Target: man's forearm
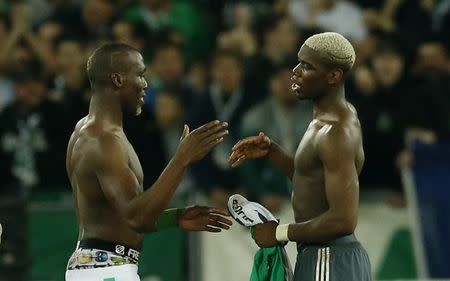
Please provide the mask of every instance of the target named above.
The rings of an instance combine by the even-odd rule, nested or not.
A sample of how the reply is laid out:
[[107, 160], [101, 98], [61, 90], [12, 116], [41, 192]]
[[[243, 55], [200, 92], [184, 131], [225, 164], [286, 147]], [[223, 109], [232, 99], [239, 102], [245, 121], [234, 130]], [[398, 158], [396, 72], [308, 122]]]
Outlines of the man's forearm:
[[161, 214], [167, 207], [182, 179], [187, 166], [180, 158], [175, 155], [168, 164], [155, 183], [144, 192], [133, 200], [130, 207], [130, 212], [129, 216], [135, 229], [140, 232], [150, 232], [155, 231], [155, 222]]
[[325, 242], [336, 239], [336, 238], [353, 233], [356, 226], [356, 219], [354, 219], [349, 216], [336, 215], [329, 211], [311, 220], [299, 223], [290, 224], [288, 230], [288, 237], [290, 241], [306, 243], [318, 243]]
[[155, 222], [155, 231], [159, 231], [164, 230], [171, 228], [177, 227], [180, 216], [184, 209], [180, 208], [173, 208], [169, 209], [166, 209], [162, 211], [162, 212], [157, 218]]
[[270, 150], [267, 156], [270, 160], [272, 164], [276, 167], [284, 174], [290, 179], [292, 179], [294, 171], [294, 162], [293, 158], [286, 153], [278, 144], [272, 141], [271, 144]]

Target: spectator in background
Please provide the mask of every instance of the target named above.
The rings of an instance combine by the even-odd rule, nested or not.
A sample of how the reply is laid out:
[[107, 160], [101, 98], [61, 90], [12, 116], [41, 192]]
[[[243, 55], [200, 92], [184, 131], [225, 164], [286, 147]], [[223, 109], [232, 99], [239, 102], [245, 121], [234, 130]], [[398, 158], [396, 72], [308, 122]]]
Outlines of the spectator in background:
[[118, 41], [122, 43], [128, 44], [133, 47], [141, 51], [143, 51], [144, 47], [144, 41], [140, 38], [137, 37], [138, 35], [137, 29], [134, 23], [129, 21], [124, 20], [120, 20], [113, 23], [113, 27], [112, 28], [114, 40]]
[[[407, 129], [405, 137], [408, 143], [414, 140], [418, 140], [424, 143], [432, 144], [438, 141], [450, 141], [450, 83], [449, 56], [443, 44], [436, 40], [427, 40], [418, 46], [415, 63], [413, 67], [412, 87], [410, 101], [406, 106], [409, 111]], [[412, 155], [406, 148], [399, 155], [397, 159], [397, 165], [401, 168], [410, 166], [413, 160]]]
[[134, 47], [142, 53], [144, 57], [144, 61], [147, 61], [153, 54], [154, 49], [159, 39], [144, 23], [140, 22], [135, 22], [124, 19], [120, 19], [116, 21], [112, 24], [113, 40], [124, 43]]
[[263, 25], [260, 38], [262, 47], [256, 55], [249, 60], [247, 68], [247, 79], [251, 88], [251, 95], [257, 103], [265, 98], [270, 91], [267, 87], [267, 83], [254, 83], [254, 81], [269, 81], [274, 68], [276, 70], [279, 66], [291, 61], [296, 61], [298, 48], [301, 44], [300, 34], [294, 23], [290, 18], [283, 16], [270, 16], [262, 19]]
[[30, 4], [19, 2], [13, 6], [16, 14], [15, 17], [16, 25], [22, 27], [20, 33], [18, 34], [20, 42], [30, 50], [35, 58], [39, 59], [43, 67], [42, 71], [47, 75], [51, 75], [56, 71], [57, 66], [54, 59], [55, 47], [55, 40], [63, 33], [64, 27], [60, 22], [51, 19], [43, 21], [40, 25], [33, 27], [31, 22], [34, 12]]
[[[181, 134], [179, 130], [181, 128], [183, 128], [185, 118], [184, 117], [184, 107], [181, 100], [178, 95], [175, 94], [166, 89], [163, 89], [158, 96], [156, 100], [155, 115], [158, 126], [162, 131], [163, 136], [164, 140], [164, 145], [167, 155], [173, 155], [176, 149], [178, 144], [175, 140], [179, 140]], [[167, 159], [171, 159], [168, 156]]]
[[368, 0], [361, 0], [357, 1], [364, 9], [364, 22], [368, 28], [368, 29], [373, 30], [381, 31], [389, 33], [395, 31], [395, 12], [401, 1], [393, 0], [376, 1]]
[[30, 17], [33, 12], [28, 5], [19, 1], [11, 6], [11, 18], [10, 22], [11, 28], [9, 33], [6, 37], [6, 42], [4, 47], [0, 52], [0, 69], [7, 68], [11, 72], [17, 71], [24, 65], [23, 60], [29, 60], [33, 58], [39, 59], [43, 66], [42, 71], [47, 75], [55, 72], [55, 62], [53, 56], [54, 50], [53, 46], [55, 38], [62, 32], [63, 27], [58, 22], [45, 22], [36, 28], [36, 32], [33, 31], [30, 21]]
[[231, 169], [228, 163], [228, 155], [233, 143], [237, 140], [241, 119], [243, 114], [248, 107], [248, 101], [243, 83], [244, 73], [241, 57], [235, 52], [227, 50], [218, 50], [214, 56], [212, 62], [212, 81], [209, 87], [208, 93], [192, 103], [192, 107], [188, 117], [188, 123], [190, 127], [195, 127], [207, 120], [213, 120], [215, 119], [227, 121], [229, 125], [229, 136], [218, 146], [202, 161], [196, 164], [192, 168], [193, 174], [197, 183], [202, 187], [213, 202], [213, 204], [221, 207], [225, 207], [229, 196], [233, 193], [244, 190], [237, 175], [237, 171]]
[[56, 50], [57, 39], [62, 36], [64, 27], [60, 23], [52, 21], [46, 21], [39, 26], [37, 31], [31, 34], [27, 34], [26, 37], [29, 43], [35, 54], [40, 60], [43, 64], [45, 73], [51, 75], [56, 72], [58, 67], [56, 62], [54, 59], [54, 54]]
[[299, 27], [304, 27], [308, 29], [319, 29], [325, 31], [331, 31], [338, 32], [353, 42], [360, 42], [367, 38], [368, 32], [363, 20], [363, 11], [359, 6], [349, 1], [343, 0], [293, 0], [290, 4], [290, 14], [293, 18]]
[[253, 56], [257, 51], [257, 39], [253, 31], [253, 21], [251, 8], [249, 4], [243, 3], [242, 2], [236, 4], [233, 8], [233, 23], [231, 27], [226, 31], [221, 33], [217, 36], [217, 44], [218, 48], [225, 49], [232, 49], [240, 53], [241, 56], [245, 58]]
[[29, 27], [26, 21], [26, 5], [19, 3], [12, 6], [11, 8], [9, 20], [4, 18], [0, 20], [2, 24], [1, 33], [3, 46], [0, 49], [0, 71], [3, 73], [11, 73], [18, 70], [23, 67], [25, 61], [30, 60], [31, 55], [32, 55], [30, 50], [24, 46], [23, 38]]
[[189, 107], [195, 94], [187, 82], [187, 78], [185, 76], [185, 63], [180, 46], [170, 43], [162, 43], [155, 51], [154, 56], [149, 67], [151, 74], [149, 86], [149, 90], [153, 95], [147, 95], [147, 101], [151, 101], [146, 105], [153, 108], [154, 102], [149, 99], [154, 99], [160, 90], [164, 88], [169, 88], [180, 97], [186, 106]]
[[[63, 104], [67, 111], [68, 120], [70, 128], [74, 127], [77, 121], [87, 114], [90, 95], [89, 84], [85, 72], [85, 65], [86, 59], [84, 47], [81, 40], [77, 40], [77, 38], [63, 35], [59, 37], [56, 41], [55, 75], [53, 79], [53, 90], [50, 95], [50, 98]], [[67, 142], [69, 137], [67, 136]]]
[[[40, 34], [47, 34], [50, 29], [53, 38], [55, 39], [61, 35], [63, 31], [76, 38], [82, 38], [89, 51], [89, 48], [94, 49], [105, 40], [110, 40], [112, 35], [111, 29], [117, 10], [121, 7], [116, 5], [116, 1], [110, 0], [87, 0], [81, 1], [74, 0], [70, 1], [55, 1], [54, 6], [53, 13], [41, 24], [40, 28], [47, 31]], [[50, 52], [49, 59], [53, 52]], [[58, 33], [54, 32], [59, 29]]]
[[187, 75], [187, 82], [188, 86], [192, 89], [192, 91], [198, 95], [203, 95], [207, 90], [209, 75], [209, 68], [206, 62], [200, 60], [200, 61], [195, 62], [190, 65]]
[[124, 11], [120, 18], [135, 22], [142, 22], [151, 30], [156, 33], [165, 34], [169, 41], [183, 46], [182, 53], [187, 62], [191, 62], [194, 59], [200, 58], [211, 51], [213, 41], [209, 32], [209, 28], [199, 11], [191, 2], [185, 1], [155, 0], [139, 0], [133, 5]]
[[365, 9], [364, 14], [364, 20], [369, 29], [378, 33], [387, 34], [395, 36], [404, 49], [406, 61], [409, 61], [414, 55], [415, 50], [420, 42], [432, 31], [431, 27], [432, 15], [436, 2], [433, 0], [410, 0], [406, 1], [390, 0], [381, 1], [377, 4], [372, 4], [372, 8]]
[[27, 65], [25, 72], [15, 73], [15, 102], [7, 107], [0, 115], [0, 148], [2, 168], [0, 172], [3, 184], [20, 187], [21, 192], [16, 187], [15, 192], [27, 194], [34, 188], [55, 188], [59, 189], [69, 184], [64, 174], [65, 138], [68, 133], [64, 112], [62, 107], [47, 99], [48, 89], [39, 67], [39, 63], [32, 65]]
[[136, 153], [138, 153], [142, 168], [145, 174], [144, 183], [146, 187], [151, 186], [152, 183], [156, 181], [163, 170], [165, 166], [165, 156], [161, 133], [155, 118], [154, 113], [143, 107], [140, 117], [132, 116], [124, 116], [123, 123], [124, 130], [130, 143], [132, 144]]
[[396, 43], [392, 42], [387, 42], [378, 45], [370, 67], [366, 68], [362, 67], [355, 72], [355, 88], [349, 87], [349, 98], [356, 108], [361, 122], [365, 155], [365, 166], [360, 176], [361, 192], [374, 194], [387, 191], [389, 195], [388, 200], [395, 198], [397, 203], [402, 203], [402, 196], [402, 186], [399, 172], [396, 167], [395, 160], [398, 154], [403, 148], [403, 139], [405, 124], [407, 117], [406, 105], [410, 98], [408, 94], [408, 86], [406, 78], [404, 56]]
[[425, 40], [418, 46], [416, 54], [416, 60], [414, 68], [414, 75], [428, 75], [430, 76], [435, 74], [439, 75], [448, 74], [450, 71], [449, 62], [449, 58], [447, 50], [444, 44], [438, 40], [429, 39], [431, 40]]
[[405, 49], [408, 60], [414, 60], [415, 51], [418, 46], [432, 31], [432, 13], [436, 1], [430, 0], [411, 0], [409, 1], [402, 1], [395, 12], [395, 19], [396, 31], [395, 35], [398, 37]]
[[181, 50], [178, 45], [173, 44], [169, 43], [163, 43], [158, 46], [156, 50], [152, 61], [151, 68], [154, 72], [151, 77], [154, 77], [151, 82], [151, 83], [155, 90], [165, 87], [171, 87], [178, 88], [179, 84], [183, 81], [184, 77], [183, 76], [185, 67], [184, 60], [182, 55]]
[[[287, 152], [294, 155], [297, 147], [311, 120], [312, 112], [312, 105], [307, 101], [299, 101], [290, 89], [291, 85], [292, 67], [296, 63], [292, 63], [278, 66], [269, 81], [270, 96], [261, 103], [253, 107], [244, 115], [240, 132], [240, 137], [251, 135], [257, 135], [261, 132], [265, 132]], [[265, 206], [271, 211], [276, 213], [286, 202], [287, 198], [290, 198], [291, 192], [290, 184], [284, 175], [277, 170], [273, 169], [267, 159], [261, 159], [246, 164], [241, 169], [242, 181], [248, 188], [250, 196]]]
[[15, 73], [14, 89], [15, 101], [4, 109], [0, 114], [0, 176], [1, 180], [0, 187], [1, 194], [0, 205], [0, 220], [8, 230], [5, 236], [0, 252], [0, 281], [16, 280], [21, 281], [30, 280], [28, 275], [30, 260], [28, 245], [27, 226], [27, 202], [32, 189], [53, 188], [60, 189], [68, 184], [64, 172], [65, 163], [64, 158], [65, 154], [64, 133], [68, 130], [64, 130], [64, 115], [59, 106], [46, 100], [47, 90], [45, 82], [40, 76], [42, 72], [36, 66], [26, 65], [27, 73]]
[[111, 36], [111, 29], [110, 25], [115, 13], [114, 1], [110, 0], [84, 0], [81, 11], [81, 21], [77, 27], [79, 32], [81, 36], [90, 38], [106, 37]]
[[[181, 99], [180, 96], [170, 91], [170, 89], [164, 89], [156, 96], [155, 115], [156, 123], [157, 123], [161, 137], [161, 145], [164, 157], [161, 161], [161, 163], [167, 164], [174, 154], [175, 154], [181, 134], [185, 120], [185, 116], [184, 114], [185, 108]], [[190, 192], [194, 187], [192, 175], [188, 172], [181, 182], [172, 200], [175, 201], [182, 199], [186, 199], [193, 192]]]

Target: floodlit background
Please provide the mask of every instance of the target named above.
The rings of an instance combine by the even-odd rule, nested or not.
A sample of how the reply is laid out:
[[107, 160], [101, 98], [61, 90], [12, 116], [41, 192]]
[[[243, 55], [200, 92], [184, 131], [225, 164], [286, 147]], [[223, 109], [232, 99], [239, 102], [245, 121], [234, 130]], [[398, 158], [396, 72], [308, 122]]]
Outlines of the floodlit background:
[[[231, 170], [226, 162], [232, 145], [240, 138], [263, 131], [289, 151], [294, 152], [312, 116], [311, 103], [298, 101], [289, 93], [291, 70], [296, 64], [297, 51], [307, 37], [321, 31], [337, 31], [351, 40], [357, 52], [357, 62], [346, 84], [346, 96], [356, 107], [362, 124], [366, 162], [360, 178], [361, 198], [357, 236], [371, 256], [374, 280], [417, 280], [450, 278], [450, 75], [450, 0], [256, 0], [252, 1], [222, 0], [0, 0], [0, 218], [4, 231], [0, 252], [0, 281], [63, 281], [66, 262], [75, 246], [78, 233], [70, 189], [65, 170], [65, 148], [75, 123], [87, 113], [90, 91], [85, 71], [87, 57], [98, 46], [111, 40], [124, 42], [142, 50], [147, 66], [148, 93], [141, 117], [125, 117], [124, 128], [141, 160], [145, 174], [145, 187], [150, 187], [175, 151], [184, 122], [192, 128], [216, 118], [229, 122], [231, 135], [204, 160], [192, 167], [180, 187], [171, 205], [179, 207], [194, 203], [224, 206], [229, 194], [240, 193], [266, 206], [285, 223], [292, 222], [289, 182], [263, 160], [248, 163], [238, 170]], [[195, 281], [248, 280], [256, 247], [247, 229], [235, 224], [231, 230], [222, 234], [187, 234], [175, 229], [147, 236], [139, 268], [143, 281]], [[291, 242], [288, 247], [291, 263], [295, 262], [295, 245]]]

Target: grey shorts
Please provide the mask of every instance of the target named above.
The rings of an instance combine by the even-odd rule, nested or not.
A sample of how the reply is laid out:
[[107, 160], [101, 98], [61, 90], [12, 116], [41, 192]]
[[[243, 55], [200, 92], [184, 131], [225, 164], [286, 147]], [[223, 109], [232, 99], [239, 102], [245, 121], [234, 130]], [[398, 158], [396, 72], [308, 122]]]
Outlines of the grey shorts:
[[296, 264], [294, 272], [294, 281], [371, 281], [372, 279], [370, 262], [367, 253], [360, 243], [357, 240], [354, 234], [342, 237], [330, 242], [321, 244], [299, 244]]

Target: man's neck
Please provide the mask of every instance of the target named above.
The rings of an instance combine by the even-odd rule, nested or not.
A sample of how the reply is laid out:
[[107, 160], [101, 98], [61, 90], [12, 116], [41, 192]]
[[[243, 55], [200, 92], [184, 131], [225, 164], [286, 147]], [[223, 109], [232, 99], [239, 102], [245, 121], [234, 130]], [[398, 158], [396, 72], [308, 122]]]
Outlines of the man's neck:
[[316, 119], [337, 120], [337, 116], [339, 112], [348, 107], [347, 102], [345, 96], [344, 86], [343, 85], [332, 90], [328, 93], [318, 99], [313, 101], [314, 105], [313, 116]]
[[110, 124], [122, 127], [122, 121], [123, 115], [119, 100], [118, 100], [117, 96], [112, 95], [105, 90], [95, 90], [97, 91], [93, 94], [90, 102], [88, 118], [106, 122], [110, 123]]

